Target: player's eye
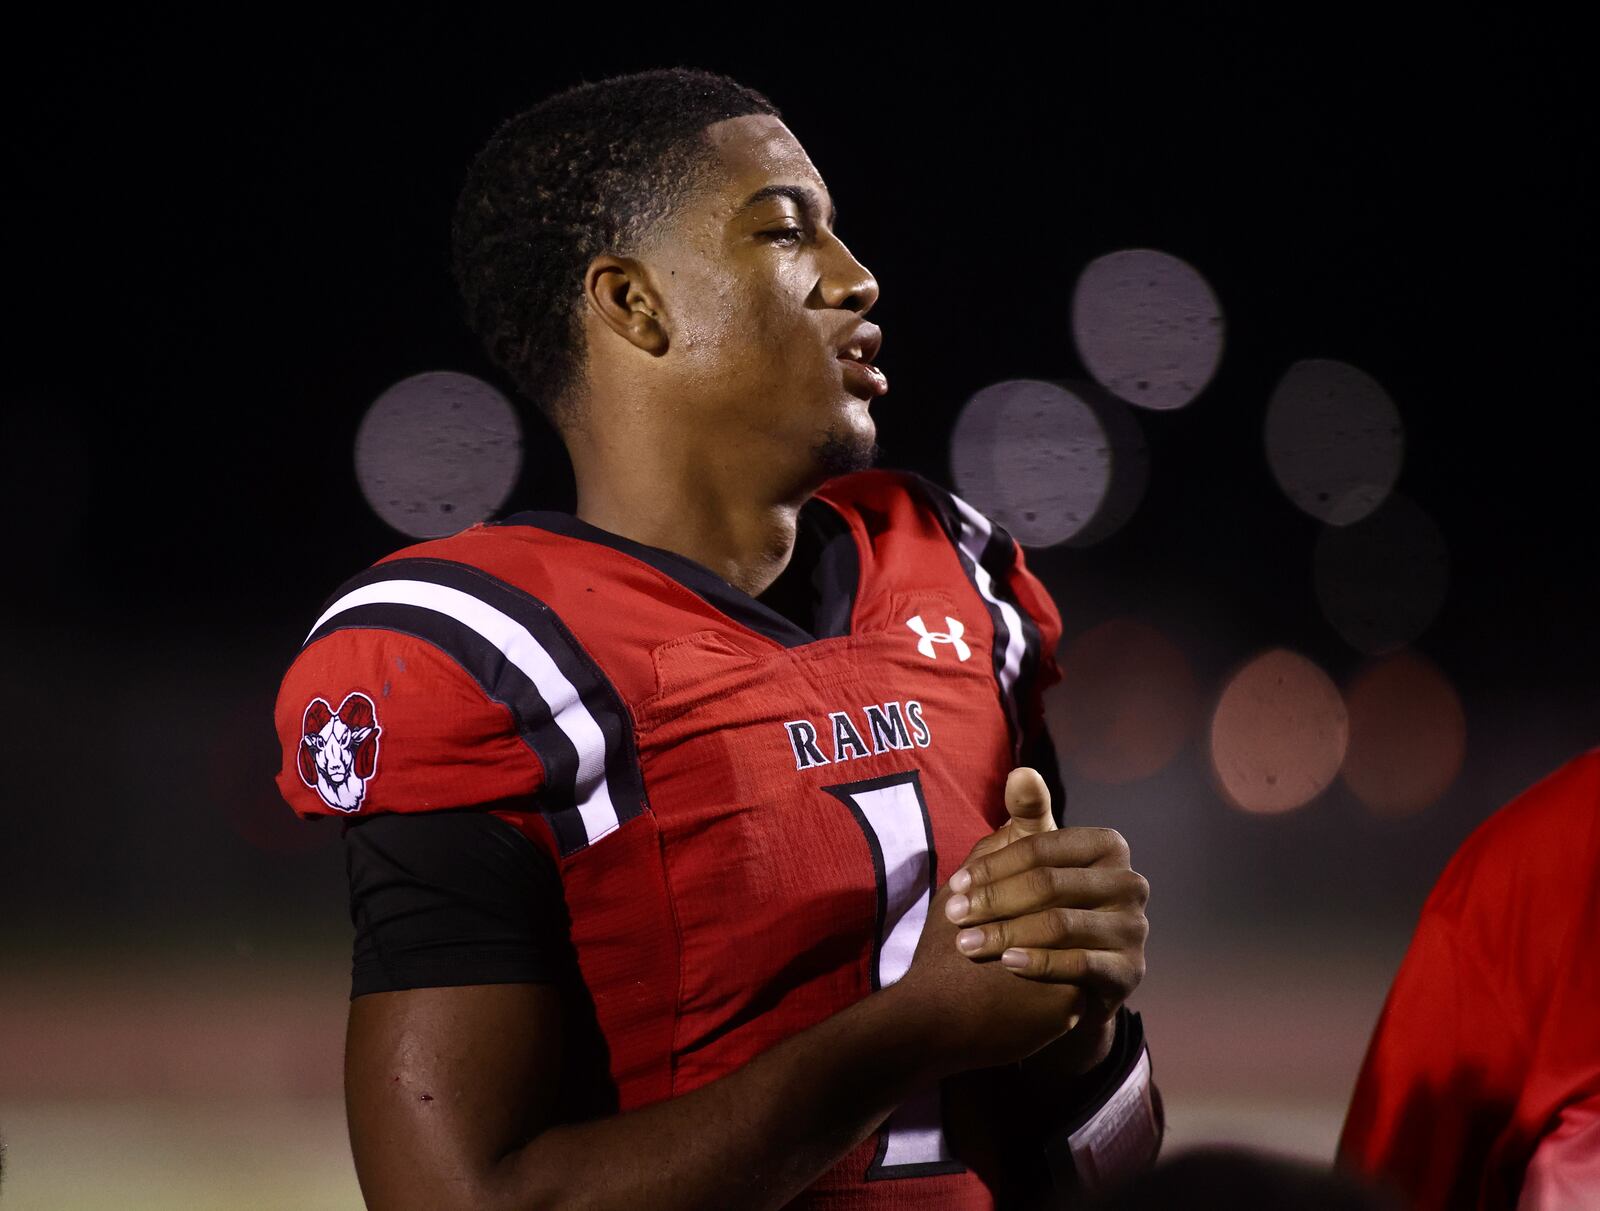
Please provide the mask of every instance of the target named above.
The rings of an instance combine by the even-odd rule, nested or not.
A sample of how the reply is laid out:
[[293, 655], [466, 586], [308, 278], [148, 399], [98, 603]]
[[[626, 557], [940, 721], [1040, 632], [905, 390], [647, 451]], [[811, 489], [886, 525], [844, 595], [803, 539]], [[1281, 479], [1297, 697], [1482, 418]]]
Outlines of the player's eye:
[[804, 229], [797, 227], [786, 227], [762, 233], [763, 237], [776, 243], [797, 240], [805, 235]]

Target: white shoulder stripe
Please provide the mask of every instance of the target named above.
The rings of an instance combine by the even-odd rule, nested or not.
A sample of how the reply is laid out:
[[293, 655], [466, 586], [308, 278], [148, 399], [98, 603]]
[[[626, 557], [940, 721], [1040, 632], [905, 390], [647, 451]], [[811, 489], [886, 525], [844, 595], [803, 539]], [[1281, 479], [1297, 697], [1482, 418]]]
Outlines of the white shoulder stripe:
[[960, 546], [973, 565], [974, 578], [981, 595], [998, 609], [1006, 625], [1008, 636], [1004, 660], [1000, 673], [1001, 688], [1009, 699], [1020, 672], [1025, 650], [1025, 641], [1021, 619], [1016, 609], [994, 591], [993, 580], [981, 560], [992, 533], [989, 521], [969, 504], [953, 493], [949, 495], [962, 516]]
[[606, 779], [606, 742], [603, 732], [576, 690], [531, 632], [503, 612], [458, 589], [416, 580], [384, 580], [360, 587], [335, 601], [313, 626], [312, 635], [332, 617], [356, 607], [373, 604], [397, 604], [417, 607], [444, 614], [481, 635], [532, 681], [549, 708], [557, 726], [572, 744], [578, 757], [575, 798], [590, 844], [619, 827], [619, 820]]

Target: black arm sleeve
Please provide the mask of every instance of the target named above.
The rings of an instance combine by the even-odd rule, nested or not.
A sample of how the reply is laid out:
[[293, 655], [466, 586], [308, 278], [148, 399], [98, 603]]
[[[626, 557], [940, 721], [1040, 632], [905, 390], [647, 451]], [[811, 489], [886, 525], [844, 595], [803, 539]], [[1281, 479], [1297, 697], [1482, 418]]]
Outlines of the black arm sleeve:
[[559, 874], [551, 858], [514, 827], [484, 810], [466, 810], [411, 815], [384, 814], [348, 824], [344, 836], [355, 937], [351, 996], [413, 988], [496, 983], [564, 983], [578, 974]]

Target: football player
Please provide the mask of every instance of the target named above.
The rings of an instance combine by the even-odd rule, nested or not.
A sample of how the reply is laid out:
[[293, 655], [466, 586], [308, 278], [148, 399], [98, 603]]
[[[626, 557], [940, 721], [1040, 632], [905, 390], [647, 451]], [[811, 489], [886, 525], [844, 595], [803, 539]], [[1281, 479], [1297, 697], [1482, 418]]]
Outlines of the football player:
[[[880, 287], [840, 239], [828, 186], [768, 99], [722, 76], [675, 68], [583, 84], [507, 121], [473, 163], [454, 218], [454, 265], [470, 321], [492, 357], [557, 426], [577, 473], [577, 513], [529, 512], [396, 552], [342, 586], [316, 619], [280, 690], [281, 790], [299, 815], [344, 819], [356, 941], [346, 1058], [347, 1109], [357, 1173], [370, 1206], [386, 1208], [979, 1208], [1042, 1205], [1150, 1163], [1163, 1126], [1139, 1019], [1122, 1004], [1143, 977], [1147, 887], [1116, 832], [1058, 825], [1061, 794], [1039, 700], [1056, 671], [1060, 618], [1011, 537], [957, 497], [918, 476], [873, 469], [880, 331], [868, 318]], [[953, 185], [936, 166], [902, 198]]]

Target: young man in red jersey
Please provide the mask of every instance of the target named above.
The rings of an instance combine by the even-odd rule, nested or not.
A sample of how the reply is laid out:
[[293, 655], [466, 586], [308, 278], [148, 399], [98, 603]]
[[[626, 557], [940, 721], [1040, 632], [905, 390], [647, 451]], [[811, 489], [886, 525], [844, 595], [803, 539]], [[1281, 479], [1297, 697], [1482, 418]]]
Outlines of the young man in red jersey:
[[1122, 1006], [1143, 975], [1147, 887], [1114, 831], [1057, 827], [1039, 693], [1053, 680], [1060, 618], [1011, 538], [955, 496], [916, 476], [877, 470], [872, 404], [888, 387], [875, 365], [877, 283], [839, 239], [827, 186], [768, 100], [726, 78], [677, 68], [581, 85], [506, 123], [476, 160], [457, 207], [454, 262], [470, 320], [493, 358], [558, 427], [577, 472], [578, 514], [528, 513], [398, 552], [344, 585], [318, 620], [280, 690], [281, 790], [300, 815], [344, 818], [357, 939], [346, 1063], [347, 1106], [358, 1176], [372, 1207], [948, 1208], [1042, 1205], [1150, 1162], [1162, 1130], [1139, 1020]]
[[1600, 1206], [1600, 752], [1599, 748], [1569, 762], [1488, 818], [1459, 849], [1430, 894], [1369, 1046], [1340, 1140], [1340, 1162], [1399, 1188], [1413, 1208], [1495, 1211], [1587, 1211]]

